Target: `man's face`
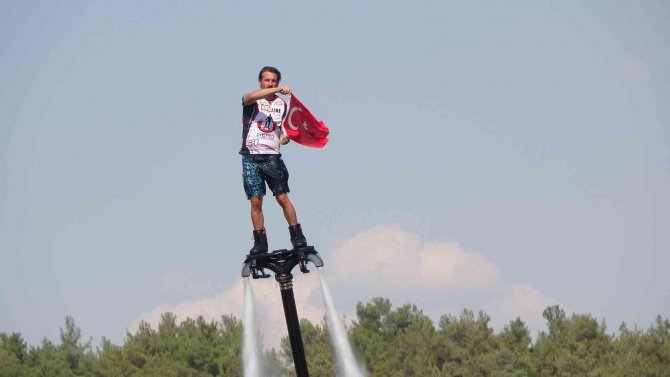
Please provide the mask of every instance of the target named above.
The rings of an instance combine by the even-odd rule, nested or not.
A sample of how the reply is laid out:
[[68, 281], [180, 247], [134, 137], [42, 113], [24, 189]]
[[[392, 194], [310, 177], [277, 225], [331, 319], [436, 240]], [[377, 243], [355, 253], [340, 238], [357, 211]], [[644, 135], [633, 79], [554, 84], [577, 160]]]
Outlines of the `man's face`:
[[261, 80], [259, 81], [260, 87], [261, 89], [274, 88], [278, 86], [278, 75], [272, 72], [267, 72], [267, 71], [262, 73]]

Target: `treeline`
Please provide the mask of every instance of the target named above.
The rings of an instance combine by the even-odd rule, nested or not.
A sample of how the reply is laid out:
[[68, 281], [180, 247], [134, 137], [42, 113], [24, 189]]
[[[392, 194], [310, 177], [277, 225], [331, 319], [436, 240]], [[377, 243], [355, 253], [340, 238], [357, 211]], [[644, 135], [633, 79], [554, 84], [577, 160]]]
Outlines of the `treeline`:
[[[357, 319], [349, 328], [350, 339], [360, 361], [367, 367], [370, 377], [443, 376], [476, 377], [567, 376], [621, 376], [670, 377], [670, 321], [659, 316], [650, 328], [643, 330], [621, 325], [618, 335], [608, 334], [605, 325], [589, 315], [573, 314], [569, 316], [558, 306], [548, 307], [543, 313], [548, 328], [533, 341], [527, 327], [520, 318], [513, 320], [496, 334], [489, 326], [490, 318], [486, 313], [464, 310], [459, 316], [443, 315], [436, 324], [412, 304], [393, 309], [388, 299], [377, 298], [368, 303], [356, 305]], [[232, 316], [223, 316], [220, 321], [207, 321], [201, 318], [177, 322], [173, 314], [165, 313], [156, 329], [143, 322], [134, 333], [127, 333], [123, 346], [115, 345], [105, 338], [95, 350], [90, 341], [82, 342], [80, 330], [71, 317], [66, 317], [58, 345], [45, 338], [39, 346], [28, 346], [19, 333], [0, 333], [0, 377], [69, 376], [119, 377], [126, 376], [202, 377], [209, 376], [243, 376], [241, 350], [243, 332], [243, 322]], [[301, 325], [310, 375], [315, 377], [336, 375], [327, 326], [302, 320]], [[294, 376], [289, 340], [284, 337], [279, 350], [265, 352], [266, 376]]]

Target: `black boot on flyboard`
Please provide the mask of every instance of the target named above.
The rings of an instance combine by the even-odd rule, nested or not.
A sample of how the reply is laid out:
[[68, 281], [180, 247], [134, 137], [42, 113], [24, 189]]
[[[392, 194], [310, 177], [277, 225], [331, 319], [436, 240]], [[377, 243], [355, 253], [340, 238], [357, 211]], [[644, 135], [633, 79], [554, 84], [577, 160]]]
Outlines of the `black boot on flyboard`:
[[294, 249], [299, 249], [307, 247], [307, 242], [305, 237], [302, 231], [301, 225], [298, 223], [289, 227], [290, 239]]
[[268, 253], [268, 244], [266, 232], [265, 228], [253, 231], [254, 244], [250, 251], [250, 255], [264, 254]]

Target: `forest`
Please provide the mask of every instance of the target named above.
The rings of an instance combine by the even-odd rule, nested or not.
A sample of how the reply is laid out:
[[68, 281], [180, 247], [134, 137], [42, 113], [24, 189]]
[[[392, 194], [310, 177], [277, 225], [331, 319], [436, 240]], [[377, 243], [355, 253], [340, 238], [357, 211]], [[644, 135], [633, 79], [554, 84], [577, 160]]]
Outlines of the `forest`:
[[[464, 309], [459, 316], [444, 314], [436, 323], [414, 305], [408, 304], [395, 308], [387, 298], [376, 298], [367, 303], [357, 303], [355, 320], [348, 326], [349, 338], [360, 362], [366, 366], [369, 377], [441, 376], [480, 377], [611, 376], [670, 377], [670, 320], [657, 316], [648, 328], [642, 329], [621, 324], [617, 332], [610, 332], [604, 323], [588, 314], [567, 314], [558, 306], [547, 307], [543, 313], [547, 327], [533, 339], [525, 323], [520, 318], [510, 321], [498, 333], [490, 327], [490, 317], [485, 313]], [[172, 313], [164, 313], [156, 329], [143, 322], [134, 333], [127, 332], [122, 345], [115, 345], [105, 338], [95, 348], [90, 340], [84, 340], [72, 317], [66, 317], [57, 344], [46, 338], [38, 345], [28, 345], [19, 333], [0, 333], [0, 377], [92, 376], [96, 377], [149, 376], [184, 377], [243, 376], [241, 351], [243, 332], [243, 322], [231, 315], [224, 315], [218, 321], [207, 321], [201, 317], [178, 322]], [[300, 320], [310, 375], [315, 377], [336, 375], [326, 320], [318, 324]], [[279, 348], [265, 351], [266, 376], [294, 376], [289, 340], [284, 337]]]

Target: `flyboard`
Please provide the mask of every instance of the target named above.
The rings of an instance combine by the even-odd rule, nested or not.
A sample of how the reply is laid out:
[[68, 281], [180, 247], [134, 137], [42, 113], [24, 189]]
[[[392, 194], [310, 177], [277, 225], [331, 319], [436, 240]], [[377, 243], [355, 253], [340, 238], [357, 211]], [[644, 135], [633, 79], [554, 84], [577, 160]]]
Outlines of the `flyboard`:
[[290, 275], [294, 267], [298, 265], [301, 272], [306, 273], [310, 272], [307, 266], [307, 262], [311, 262], [316, 267], [323, 267], [323, 261], [313, 246], [309, 246], [300, 248], [275, 250], [270, 253], [248, 254], [244, 261], [241, 276], [246, 277], [252, 276], [253, 279], [268, 278], [271, 276], [264, 271], [267, 269], [275, 273], [276, 279], [281, 283], [280, 279], [286, 275]]
[[253, 277], [253, 279], [261, 279], [271, 277], [265, 271], [266, 269], [275, 273], [275, 279], [279, 283], [292, 353], [297, 377], [309, 377], [308, 370], [293, 291], [293, 277], [291, 272], [295, 266], [299, 266], [301, 272], [309, 273], [306, 263], [310, 262], [317, 267], [323, 267], [324, 263], [312, 245], [299, 248], [274, 250], [270, 253], [248, 254], [244, 260], [241, 274], [243, 278]]

